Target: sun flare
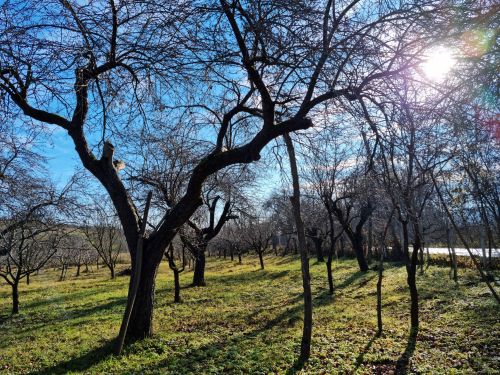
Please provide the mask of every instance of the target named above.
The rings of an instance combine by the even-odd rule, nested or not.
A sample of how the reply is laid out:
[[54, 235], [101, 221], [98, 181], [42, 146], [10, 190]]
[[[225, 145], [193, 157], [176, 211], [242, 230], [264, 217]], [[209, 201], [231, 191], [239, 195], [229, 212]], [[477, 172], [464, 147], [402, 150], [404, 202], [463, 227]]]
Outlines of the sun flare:
[[425, 60], [421, 66], [421, 68], [426, 78], [433, 81], [441, 81], [447, 76], [450, 71], [454, 66], [456, 62], [455, 58], [451, 50], [445, 47], [438, 47], [431, 50], [425, 54]]

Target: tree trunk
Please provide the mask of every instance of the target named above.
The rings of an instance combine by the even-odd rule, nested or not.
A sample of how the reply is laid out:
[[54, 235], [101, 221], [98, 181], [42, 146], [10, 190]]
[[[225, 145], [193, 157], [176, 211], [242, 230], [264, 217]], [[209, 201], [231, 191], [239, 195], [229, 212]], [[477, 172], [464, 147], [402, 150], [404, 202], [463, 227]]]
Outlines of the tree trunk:
[[424, 249], [422, 246], [421, 249], [419, 251], [419, 260], [418, 260], [420, 272], [422, 275], [424, 272], [424, 262], [425, 264], [424, 257]]
[[242, 264], [242, 257], [241, 252], [238, 252], [238, 263], [241, 264]]
[[352, 239], [353, 250], [354, 250], [357, 260], [360, 271], [364, 272], [368, 271], [368, 264], [367, 264], [363, 249], [363, 241], [361, 236], [356, 234], [355, 234]]
[[452, 244], [451, 235], [451, 231], [449, 227], [447, 226], [446, 230], [447, 238], [447, 243], [450, 257], [451, 269], [454, 281], [457, 283], [458, 282], [457, 267], [457, 262], [455, 250], [453, 245]]
[[332, 271], [332, 265], [333, 257], [335, 253], [335, 245], [337, 238], [335, 237], [333, 216], [329, 210], [328, 215], [330, 229], [329, 233], [330, 239], [330, 248], [328, 254], [326, 265], [327, 271], [327, 275], [329, 287], [329, 294], [332, 295], [334, 294], [334, 287]]
[[77, 267], [76, 277], [79, 277], [80, 276], [80, 272], [81, 266], [82, 265], [78, 264]]
[[12, 314], [18, 314], [19, 312], [19, 295], [18, 288], [19, 280], [15, 280], [13, 284], [12, 285]]
[[410, 291], [411, 305], [410, 315], [411, 313], [411, 327], [413, 330], [417, 330], [419, 326], [419, 307], [418, 292], [416, 284], [416, 274], [418, 262], [418, 253], [420, 249], [421, 245], [419, 236], [418, 232], [418, 228], [415, 228], [415, 238], [413, 252], [412, 252], [409, 266], [407, 268], [408, 275], [407, 280]]
[[27, 285], [30, 285], [30, 276], [29, 272], [26, 276], [26, 281]]
[[[143, 339], [152, 335], [153, 331], [152, 323], [153, 317], [153, 310], [155, 290], [155, 281], [158, 268], [160, 262], [152, 258], [147, 257], [143, 258], [141, 273], [138, 288], [128, 326], [126, 337], [126, 342], [132, 342]], [[130, 285], [132, 285], [133, 277], [130, 280]], [[132, 275], [135, 273], [132, 269]], [[151, 251], [150, 254], [155, 253]]]
[[411, 311], [410, 309], [411, 317], [411, 325], [412, 329], [418, 329], [419, 323], [419, 309], [418, 292], [416, 284], [416, 266], [412, 267], [412, 271], [408, 273], [408, 277], [407, 280], [410, 291], [411, 303]]
[[380, 250], [380, 255], [378, 269], [377, 293], [377, 324], [378, 328], [377, 335], [380, 336], [383, 330], [382, 313], [382, 287], [384, 256], [384, 246]]
[[320, 262], [324, 262], [324, 256], [322, 246], [323, 241], [322, 240], [318, 238], [314, 238], [313, 241], [315, 245], [315, 248], [317, 256], [317, 261]]
[[198, 253], [195, 261], [193, 279], [192, 286], [200, 287], [202, 286], [206, 286], [205, 277], [205, 268], [206, 262], [205, 249], [200, 247], [198, 250]]
[[392, 244], [391, 259], [395, 261], [399, 261], [403, 259], [404, 259], [404, 252], [402, 248], [401, 242], [398, 236], [396, 228], [391, 224]]
[[302, 364], [308, 361], [310, 355], [312, 332], [312, 298], [308, 256], [306, 250], [306, 242], [304, 225], [301, 217], [300, 198], [300, 185], [296, 158], [292, 140], [289, 134], [285, 134], [284, 137], [289, 157], [293, 188], [293, 195], [290, 199], [292, 204], [293, 212], [296, 225], [298, 241], [298, 245], [300, 253], [303, 287], [304, 309], [304, 316], [300, 355], [298, 361]]
[[174, 303], [179, 303], [181, 302], [180, 293], [180, 274], [178, 270], [176, 269], [173, 270], [174, 274]]
[[368, 222], [368, 232], [367, 251], [367, 261], [371, 263], [373, 249], [373, 221], [371, 215]]
[[111, 278], [111, 279], [115, 279], [115, 269], [113, 264], [112, 263], [109, 267]]
[[261, 269], [264, 270], [264, 266], [263, 253], [264, 252], [260, 251], [258, 253], [260, 265]]
[[332, 295], [334, 294], [334, 287], [332, 271], [332, 265], [333, 255], [333, 251], [330, 251], [328, 255], [327, 261], [326, 264], [328, 281], [329, 289], [329, 294]]

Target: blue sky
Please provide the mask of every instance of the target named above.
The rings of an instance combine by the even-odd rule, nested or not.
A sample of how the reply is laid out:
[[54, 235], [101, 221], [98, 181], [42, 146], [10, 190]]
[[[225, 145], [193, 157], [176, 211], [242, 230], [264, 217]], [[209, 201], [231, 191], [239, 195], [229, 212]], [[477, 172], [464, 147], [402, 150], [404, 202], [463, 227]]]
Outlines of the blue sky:
[[77, 167], [81, 168], [81, 164], [71, 139], [65, 130], [56, 127], [50, 137], [50, 142], [48, 140], [38, 146], [37, 148], [40, 153], [47, 158], [47, 168], [55, 184], [59, 187], [64, 186], [74, 173]]

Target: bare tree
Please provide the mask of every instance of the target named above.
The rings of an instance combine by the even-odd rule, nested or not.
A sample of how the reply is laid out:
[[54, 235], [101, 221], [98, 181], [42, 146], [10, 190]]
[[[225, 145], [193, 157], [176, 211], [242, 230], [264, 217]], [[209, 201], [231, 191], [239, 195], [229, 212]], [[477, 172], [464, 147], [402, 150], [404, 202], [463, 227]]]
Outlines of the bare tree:
[[274, 233], [272, 224], [267, 220], [261, 216], [255, 215], [247, 217], [242, 225], [242, 236], [246, 245], [250, 249], [254, 251], [258, 256], [261, 270], [265, 268], [264, 259], [265, 252], [268, 250]]
[[29, 215], [25, 215], [13, 222], [11, 218], [7, 224], [7, 227], [3, 227], [0, 239], [0, 248], [2, 249], [0, 257], [0, 276], [12, 287], [12, 313], [16, 315], [19, 311], [19, 284], [21, 280], [40, 270], [52, 257], [56, 253], [58, 244], [61, 238], [61, 231], [60, 224], [52, 218], [49, 217], [46, 210], [37, 210], [33, 212], [28, 208]]
[[94, 201], [89, 214], [90, 221], [86, 221], [86, 225], [82, 229], [88, 242], [97, 253], [110, 272], [111, 279], [115, 279], [115, 270], [118, 257], [125, 249], [123, 235], [117, 222], [112, 208], [108, 206], [101, 202]]
[[168, 259], [169, 268], [173, 271], [174, 277], [174, 303], [181, 303], [180, 290], [180, 274], [185, 270], [186, 262], [186, 255], [185, 251], [186, 249], [186, 245], [182, 243], [182, 249], [180, 254], [177, 254], [181, 261], [181, 266], [178, 266], [176, 262], [176, 256], [174, 247], [173, 242], [171, 242], [167, 251], [164, 256]]
[[205, 203], [208, 214], [208, 221], [207, 225], [202, 227], [193, 220], [188, 220], [187, 224], [194, 234], [190, 237], [185, 229], [181, 233], [181, 238], [183, 242], [189, 249], [192, 253], [195, 260], [195, 265], [192, 286], [206, 286], [205, 278], [206, 252], [208, 243], [219, 234], [225, 224], [230, 220], [237, 218], [232, 212], [232, 204], [230, 199], [225, 202], [221, 213], [216, 223], [216, 215], [217, 203], [221, 200], [221, 196], [217, 195], [212, 198], [211, 196], [212, 192], [210, 191], [205, 194]]

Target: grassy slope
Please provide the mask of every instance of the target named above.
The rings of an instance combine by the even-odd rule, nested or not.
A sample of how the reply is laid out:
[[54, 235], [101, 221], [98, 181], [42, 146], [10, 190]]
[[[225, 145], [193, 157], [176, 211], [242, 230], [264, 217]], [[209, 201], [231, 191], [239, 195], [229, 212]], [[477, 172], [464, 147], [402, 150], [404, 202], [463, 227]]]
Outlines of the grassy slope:
[[[220, 373], [248, 374], [293, 373], [293, 364], [298, 352], [301, 330], [301, 282], [299, 261], [288, 258], [268, 258], [265, 271], [258, 270], [257, 260], [246, 258], [242, 266], [232, 262], [209, 259], [206, 288], [186, 288], [182, 290], [183, 304], [173, 305], [172, 276], [164, 263], [158, 276], [155, 318], [156, 337], [128, 347], [124, 356], [118, 358], [110, 354], [110, 343], [117, 333], [124, 304], [128, 278], [121, 277], [113, 281], [107, 280], [106, 270], [58, 283], [56, 273], [48, 272], [33, 278], [31, 286], [21, 285], [21, 315], [9, 318], [10, 292], [6, 285], [0, 286], [0, 373], [173, 373], [215, 374]], [[315, 306], [312, 359], [303, 372], [313, 374], [353, 373], [389, 373], [404, 363], [402, 354], [413, 350], [408, 340], [408, 297], [404, 267], [387, 267], [384, 280], [384, 314], [385, 334], [380, 338], [374, 337], [376, 327], [375, 294], [376, 273], [358, 274], [354, 261], [340, 261], [334, 268], [337, 291], [333, 298], [327, 295], [325, 266], [311, 261], [313, 293]], [[449, 278], [447, 269], [433, 266], [418, 281], [421, 299], [421, 328], [408, 370], [417, 373], [493, 373], [500, 367], [500, 310], [483, 285], [477, 283], [477, 275], [472, 271], [460, 271], [460, 283], [457, 288]], [[191, 273], [185, 272], [180, 280], [184, 286], [190, 282]]]

